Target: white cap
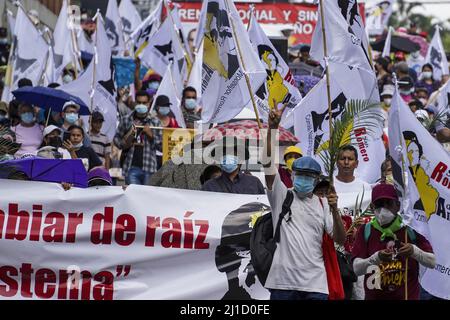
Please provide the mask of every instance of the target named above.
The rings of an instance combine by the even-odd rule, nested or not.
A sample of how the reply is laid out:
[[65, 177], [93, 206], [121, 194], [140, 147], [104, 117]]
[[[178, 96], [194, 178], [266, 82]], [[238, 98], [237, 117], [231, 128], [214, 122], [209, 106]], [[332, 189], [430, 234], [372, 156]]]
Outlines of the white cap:
[[395, 88], [394, 85], [384, 85], [383, 87], [383, 91], [380, 95], [381, 97], [387, 95], [393, 96]]
[[62, 133], [62, 129], [54, 125], [50, 125], [46, 127], [43, 132], [43, 136], [45, 137], [49, 134], [55, 130], [57, 130], [61, 133]]
[[79, 112], [80, 108], [80, 106], [76, 103], [72, 101], [69, 101], [67, 102], [63, 105], [62, 112], [64, 112], [66, 107], [71, 106], [73, 106], [77, 108], [77, 112]]

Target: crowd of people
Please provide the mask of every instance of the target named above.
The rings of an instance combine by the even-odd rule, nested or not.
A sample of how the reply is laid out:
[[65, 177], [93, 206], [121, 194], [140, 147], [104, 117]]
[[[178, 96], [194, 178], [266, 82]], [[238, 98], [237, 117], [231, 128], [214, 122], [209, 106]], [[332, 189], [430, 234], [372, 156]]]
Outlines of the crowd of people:
[[[135, 95], [131, 96], [129, 88], [118, 88], [117, 104], [118, 124], [112, 141], [101, 132], [105, 116], [99, 112], [93, 112], [88, 121], [79, 116], [80, 105], [69, 100], [59, 112], [45, 110], [18, 100], [0, 102], [0, 161], [33, 157], [56, 159], [81, 159], [88, 174], [89, 186], [121, 184], [134, 184], [238, 194], [267, 194], [272, 210], [273, 220], [277, 219], [288, 189], [294, 189], [296, 196], [292, 204], [292, 219], [282, 224], [279, 248], [276, 252], [266, 285], [270, 290], [272, 299], [328, 299], [328, 290], [321, 245], [324, 232], [332, 237], [347, 267], [354, 277], [342, 278], [346, 299], [432, 299], [420, 286], [418, 281], [419, 265], [432, 268], [434, 264], [434, 256], [430, 243], [423, 237], [403, 225], [399, 213], [399, 199], [393, 185], [392, 170], [388, 155], [380, 169], [381, 180], [374, 184], [363, 181], [354, 174], [359, 163], [357, 150], [351, 144], [341, 147], [337, 161], [337, 172], [332, 181], [325, 177], [318, 162], [304, 155], [300, 148], [293, 146], [286, 148], [282, 165], [272, 162], [264, 170], [266, 180], [262, 181], [242, 168], [249, 157], [247, 149], [244, 156], [238, 154], [240, 141], [235, 138], [233, 148], [224, 148], [223, 157], [214, 165], [167, 161], [162, 163], [162, 128], [180, 128], [171, 110], [168, 96], [155, 96], [162, 77], [151, 71], [141, 80], [139, 76], [140, 62], [137, 58], [134, 87]], [[397, 75], [401, 97], [420, 120], [437, 116], [437, 110], [430, 103], [439, 88], [449, 80], [447, 75], [435, 81], [433, 65], [421, 61], [415, 52], [408, 56], [401, 52], [394, 52], [391, 57], [377, 57], [374, 64], [377, 77], [381, 103], [387, 128], [387, 115], [394, 93], [393, 72]], [[185, 87], [182, 93], [181, 110], [187, 128], [195, 128], [202, 111], [196, 91], [193, 87]], [[382, 266], [401, 278], [397, 283], [382, 279], [379, 287], [370, 287], [368, 271], [371, 266]], [[340, 201], [347, 193], [369, 198], [370, 206], [363, 209], [341, 207]], [[442, 143], [450, 142], [450, 130], [445, 123], [437, 122], [431, 133]], [[309, 46], [303, 46], [293, 63], [302, 62], [315, 68], [320, 65], [309, 57]], [[268, 127], [277, 130], [281, 115], [279, 110], [271, 110]], [[185, 146], [184, 152], [195, 156], [202, 150], [196, 150], [193, 144]], [[37, 85], [25, 78], [19, 81], [19, 87]], [[121, 174], [112, 178], [109, 173], [115, 167], [121, 167]], [[8, 178], [25, 178], [16, 172]], [[407, 279], [402, 273], [406, 265], [408, 269]], [[60, 181], [65, 189], [71, 188], [64, 181]], [[400, 269], [392, 261], [400, 261]], [[69, 69], [67, 79], [72, 76]], [[50, 84], [54, 88], [60, 84]]]

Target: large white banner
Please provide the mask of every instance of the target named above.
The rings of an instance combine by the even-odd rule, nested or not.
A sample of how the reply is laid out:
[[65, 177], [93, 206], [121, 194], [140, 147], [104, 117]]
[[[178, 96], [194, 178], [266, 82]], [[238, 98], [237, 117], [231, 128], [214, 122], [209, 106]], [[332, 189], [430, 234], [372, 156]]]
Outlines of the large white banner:
[[0, 194], [0, 298], [19, 299], [115, 300], [126, 299], [269, 299], [269, 292], [263, 288], [257, 279], [250, 264], [249, 241], [252, 227], [258, 216], [269, 211], [266, 196], [226, 194], [131, 185], [125, 191], [120, 187], [102, 187], [64, 191], [60, 185], [47, 183], [0, 180], [0, 190], [9, 190]]

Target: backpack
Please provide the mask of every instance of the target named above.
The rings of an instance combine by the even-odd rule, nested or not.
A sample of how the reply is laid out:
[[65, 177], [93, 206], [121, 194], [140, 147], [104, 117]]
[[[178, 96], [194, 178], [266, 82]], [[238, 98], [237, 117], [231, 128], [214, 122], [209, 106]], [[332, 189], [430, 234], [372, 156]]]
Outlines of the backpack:
[[[412, 244], [415, 244], [416, 240], [416, 235], [415, 231], [408, 226], [407, 225], [407, 229], [406, 229], [409, 240], [410, 239]], [[365, 243], [367, 243], [371, 233], [371, 225], [370, 223], [366, 223], [364, 227], [364, 237]]]
[[273, 229], [273, 225], [272, 214], [266, 214], [258, 218], [252, 230], [250, 238], [251, 262], [258, 278], [262, 285], [264, 286], [271, 267], [277, 244], [280, 240], [280, 230], [281, 224], [286, 214], [289, 214], [288, 218], [289, 220], [292, 213], [290, 208], [294, 198], [294, 193], [288, 189], [286, 197], [282, 205], [282, 210], [279, 216], [274, 234]]

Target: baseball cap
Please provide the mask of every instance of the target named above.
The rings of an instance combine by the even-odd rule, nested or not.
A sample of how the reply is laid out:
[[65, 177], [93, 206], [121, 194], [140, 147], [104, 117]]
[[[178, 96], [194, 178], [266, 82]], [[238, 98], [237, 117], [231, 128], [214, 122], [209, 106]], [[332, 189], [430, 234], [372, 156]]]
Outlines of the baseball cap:
[[321, 172], [321, 168], [319, 163], [311, 157], [307, 156], [305, 156], [295, 160], [293, 163], [292, 168], [293, 171], [302, 172], [308, 172], [318, 174], [322, 173]]
[[80, 106], [76, 103], [72, 101], [68, 101], [63, 105], [62, 112], [66, 111], [65, 110], [68, 106], [72, 106], [76, 108], [77, 108], [77, 112], [79, 112], [80, 108]]
[[398, 200], [398, 196], [394, 186], [390, 184], [382, 183], [380, 183], [375, 186], [372, 190], [372, 203], [374, 203], [378, 200], [383, 199], [387, 199]]
[[104, 116], [98, 111], [96, 111], [92, 113], [92, 121], [104, 121]]
[[383, 87], [383, 91], [380, 96], [382, 97], [385, 96], [393, 96], [395, 88], [394, 85], [384, 85]]
[[110, 175], [108, 171], [103, 167], [98, 167], [94, 168], [88, 172], [88, 183], [90, 183], [94, 180], [101, 180], [106, 182], [110, 185], [112, 186], [112, 180]]
[[165, 106], [170, 105], [172, 104], [169, 99], [166, 95], [159, 95], [156, 99], [156, 103], [155, 101], [156, 106]]
[[62, 129], [54, 125], [50, 125], [46, 127], [43, 132], [43, 136], [45, 137], [49, 134], [55, 130], [57, 130], [61, 133], [62, 133]]

